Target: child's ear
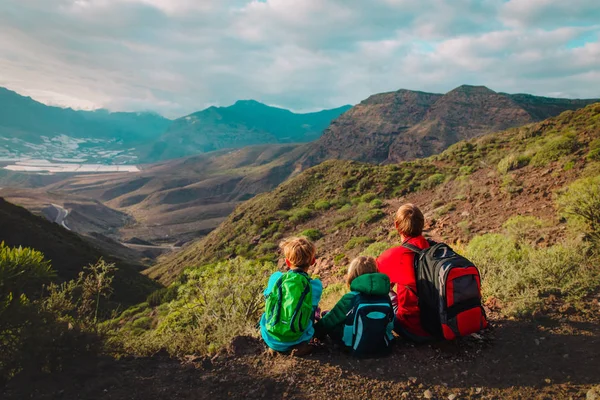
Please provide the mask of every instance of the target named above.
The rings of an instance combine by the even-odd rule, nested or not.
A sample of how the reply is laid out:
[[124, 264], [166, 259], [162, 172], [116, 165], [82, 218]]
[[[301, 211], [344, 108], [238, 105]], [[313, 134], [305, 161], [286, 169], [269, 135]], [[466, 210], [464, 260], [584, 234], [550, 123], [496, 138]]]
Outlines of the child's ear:
[[311, 266], [315, 264], [316, 262], [316, 257], [313, 257], [311, 264]]
[[287, 259], [285, 259], [285, 262], [289, 269], [290, 266], [291, 268], [291, 262]]

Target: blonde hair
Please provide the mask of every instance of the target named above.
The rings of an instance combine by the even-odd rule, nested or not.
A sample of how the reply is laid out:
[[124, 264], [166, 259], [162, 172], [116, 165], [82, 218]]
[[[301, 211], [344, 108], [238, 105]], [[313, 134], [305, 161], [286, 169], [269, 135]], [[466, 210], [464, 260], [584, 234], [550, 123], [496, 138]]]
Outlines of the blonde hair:
[[401, 206], [398, 210], [395, 216], [395, 225], [399, 233], [408, 237], [416, 237], [421, 235], [424, 227], [424, 217], [420, 209], [415, 204], [408, 203]]
[[348, 288], [350, 288], [352, 281], [359, 276], [366, 274], [378, 272], [377, 265], [375, 258], [367, 256], [359, 256], [352, 261], [349, 266], [346, 281]]
[[304, 237], [289, 237], [280, 242], [279, 247], [282, 251], [286, 260], [288, 260], [292, 267], [306, 269], [312, 264], [316, 253], [316, 248], [311, 241]]

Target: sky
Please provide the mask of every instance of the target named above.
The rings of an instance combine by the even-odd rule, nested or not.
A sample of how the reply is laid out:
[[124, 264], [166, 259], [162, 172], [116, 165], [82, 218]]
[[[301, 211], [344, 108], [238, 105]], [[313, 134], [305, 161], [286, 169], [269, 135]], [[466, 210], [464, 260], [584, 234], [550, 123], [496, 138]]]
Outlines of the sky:
[[104, 108], [115, 111], [155, 111], [174, 118], [214, 105], [227, 106], [240, 99], [251, 99], [301, 112], [358, 103], [372, 94], [404, 89], [444, 93], [462, 84], [484, 85], [497, 91], [559, 97], [600, 98], [600, 1], [592, 0], [151, 0], [0, 0], [0, 85], [44, 103], [82, 109]]

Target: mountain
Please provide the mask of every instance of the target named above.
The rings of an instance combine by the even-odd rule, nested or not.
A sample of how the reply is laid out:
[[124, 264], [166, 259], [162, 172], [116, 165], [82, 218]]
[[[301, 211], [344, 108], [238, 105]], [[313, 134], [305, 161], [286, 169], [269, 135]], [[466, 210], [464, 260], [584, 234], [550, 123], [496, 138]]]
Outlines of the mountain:
[[38, 158], [79, 159], [96, 162], [135, 162], [137, 158], [135, 147], [155, 139], [167, 129], [171, 121], [154, 113], [138, 113], [110, 112], [105, 110], [87, 111], [78, 111], [67, 108], [48, 106], [4, 88], [0, 88], [0, 157], [16, 158], [22, 156]]
[[19, 207], [0, 198], [0, 240], [13, 247], [19, 246], [30, 247], [42, 252], [57, 273], [57, 280], [64, 281], [75, 278], [84, 267], [97, 261], [101, 258], [109, 262], [113, 262], [118, 269], [115, 276], [115, 290], [112, 301], [128, 305], [144, 301], [147, 295], [159, 287], [156, 283], [141, 274], [142, 265], [124, 261], [119, 258], [106, 253], [93, 243], [66, 229], [41, 217], [32, 214], [24, 208]]
[[[363, 248], [373, 241], [388, 241], [388, 228], [370, 226], [374, 222], [392, 215], [399, 204], [398, 199], [415, 202], [429, 212], [428, 217], [434, 223], [427, 228], [435, 232], [437, 237], [447, 241], [464, 240], [478, 225], [483, 232], [498, 231], [509, 217], [518, 214], [554, 218], [555, 212], [552, 193], [581, 176], [587, 168], [586, 159], [597, 168], [593, 161], [600, 150], [600, 102], [541, 122], [460, 142], [440, 154], [422, 159], [386, 165], [375, 165], [343, 160], [329, 160], [305, 171], [288, 180], [270, 192], [259, 195], [241, 205], [216, 229], [180, 252], [162, 260], [148, 270], [150, 276], [169, 284], [185, 268], [239, 256], [255, 259], [274, 255], [278, 238], [317, 229], [319, 256], [322, 260], [319, 269], [332, 270], [335, 255], [358, 256], [354, 248]], [[564, 230], [559, 227], [547, 236], [551, 241], [564, 234]], [[370, 203], [378, 198], [386, 202], [386, 213], [380, 209], [382, 202]], [[443, 196], [436, 186], [443, 184]]]
[[454, 143], [489, 133], [538, 121], [557, 115], [564, 111], [579, 109], [599, 100], [585, 100], [557, 99], [521, 94], [513, 95], [495, 92], [483, 86], [473, 86], [463, 85], [443, 95], [405, 90], [374, 95], [355, 106], [331, 123], [320, 139], [313, 144], [303, 159], [303, 166], [312, 166], [328, 159], [344, 159], [375, 163], [387, 163], [424, 157], [441, 152]]
[[245, 100], [228, 107], [211, 107], [204, 110], [175, 120], [169, 128], [149, 150], [145, 158], [149, 161], [165, 160], [230, 148], [239, 148], [252, 145], [283, 143], [295, 143], [308, 142], [318, 139], [330, 122], [352, 107], [345, 106], [334, 109], [304, 114], [297, 114], [287, 110], [270, 106], [251, 100]]

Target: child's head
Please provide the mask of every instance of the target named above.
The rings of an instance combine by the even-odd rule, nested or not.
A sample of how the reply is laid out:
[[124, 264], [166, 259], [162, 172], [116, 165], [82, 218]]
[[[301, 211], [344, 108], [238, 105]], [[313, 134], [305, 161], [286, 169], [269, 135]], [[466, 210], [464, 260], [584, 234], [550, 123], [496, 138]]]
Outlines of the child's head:
[[313, 243], [304, 237], [291, 237], [283, 240], [279, 245], [284, 255], [286, 263], [289, 268], [300, 268], [306, 270], [315, 262], [316, 249]]
[[395, 227], [400, 235], [406, 237], [417, 237], [421, 235], [424, 227], [424, 217], [420, 209], [413, 204], [408, 203], [401, 206], [398, 210], [395, 217]]
[[359, 276], [365, 274], [374, 273], [378, 272], [376, 261], [373, 257], [363, 256], [359, 256], [353, 260], [350, 264], [348, 270], [346, 284], [350, 288], [352, 281]]

